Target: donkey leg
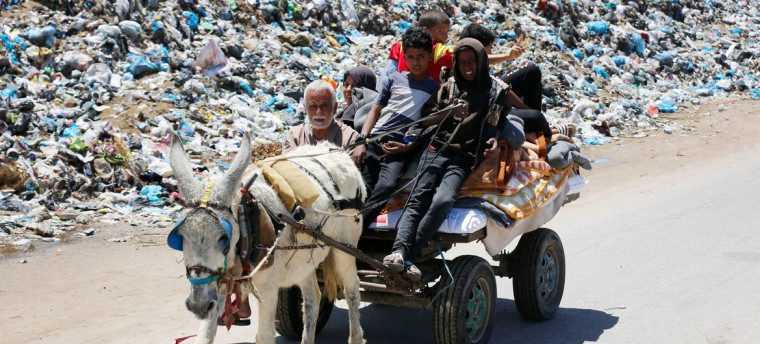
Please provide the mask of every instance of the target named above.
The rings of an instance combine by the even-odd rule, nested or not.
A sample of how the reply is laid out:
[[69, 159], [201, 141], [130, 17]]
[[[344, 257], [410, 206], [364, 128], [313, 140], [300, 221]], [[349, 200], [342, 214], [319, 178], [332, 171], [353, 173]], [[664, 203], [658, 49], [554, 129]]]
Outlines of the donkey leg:
[[259, 294], [258, 303], [258, 308], [259, 314], [257, 327], [256, 344], [275, 344], [275, 330], [274, 325], [276, 313], [276, 308], [278, 300], [278, 289], [275, 285], [271, 285], [264, 289], [257, 289]]
[[302, 312], [303, 316], [303, 322], [304, 326], [302, 334], [302, 344], [312, 344], [315, 342], [316, 332], [316, 327], [320, 306], [321, 296], [318, 283], [315, 272], [312, 272], [299, 286], [301, 290], [303, 302], [303, 308]]
[[349, 338], [348, 342], [351, 344], [358, 344], [365, 343], [363, 330], [360, 321], [360, 291], [359, 280], [357, 271], [355, 258], [342, 252], [336, 250], [334, 261], [336, 265], [335, 269], [341, 282], [345, 299], [349, 308]]
[[212, 344], [214, 340], [218, 326], [218, 318], [220, 313], [223, 312], [224, 305], [225, 304], [221, 303], [212, 308], [208, 315], [205, 319], [201, 320], [198, 332], [198, 336], [195, 342], [197, 344]]

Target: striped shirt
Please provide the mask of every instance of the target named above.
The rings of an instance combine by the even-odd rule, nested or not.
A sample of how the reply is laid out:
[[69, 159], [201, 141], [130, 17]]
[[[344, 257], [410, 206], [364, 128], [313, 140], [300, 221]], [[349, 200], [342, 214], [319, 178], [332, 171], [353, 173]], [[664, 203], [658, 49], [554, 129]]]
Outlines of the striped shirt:
[[[385, 81], [378, 99], [377, 104], [382, 108], [380, 116], [371, 133], [375, 134], [387, 132], [399, 126], [413, 122], [420, 119], [422, 110], [426, 104], [437, 91], [439, 83], [430, 78], [423, 80], [417, 80], [412, 78], [408, 72], [393, 72]], [[392, 138], [401, 141], [403, 134], [400, 133], [391, 135]]]

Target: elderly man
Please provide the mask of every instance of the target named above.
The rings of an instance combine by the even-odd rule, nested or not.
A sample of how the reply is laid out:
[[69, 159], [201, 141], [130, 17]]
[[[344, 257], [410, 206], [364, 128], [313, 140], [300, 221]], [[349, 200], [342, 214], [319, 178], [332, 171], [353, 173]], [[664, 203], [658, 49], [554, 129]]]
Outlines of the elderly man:
[[305, 145], [313, 145], [324, 140], [332, 143], [339, 147], [345, 148], [353, 143], [358, 139], [359, 135], [356, 131], [341, 122], [335, 120], [334, 117], [338, 106], [334, 89], [330, 84], [322, 80], [316, 80], [308, 85], [304, 93], [304, 104], [307, 114], [308, 120], [306, 123], [292, 127], [288, 133], [287, 139], [283, 150], [286, 152], [298, 146]]

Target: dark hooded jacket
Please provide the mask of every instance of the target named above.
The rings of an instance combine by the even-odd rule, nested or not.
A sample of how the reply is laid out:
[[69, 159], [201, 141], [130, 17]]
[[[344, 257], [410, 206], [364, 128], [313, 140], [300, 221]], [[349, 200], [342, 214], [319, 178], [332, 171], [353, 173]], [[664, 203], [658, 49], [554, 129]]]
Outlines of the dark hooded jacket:
[[[515, 116], [508, 116], [510, 108], [507, 102], [508, 85], [495, 78], [491, 77], [488, 67], [488, 56], [483, 46], [476, 39], [464, 38], [457, 43], [454, 55], [454, 77], [441, 87], [439, 100], [444, 104], [439, 104], [439, 108], [446, 106], [446, 100], [449, 94], [454, 98], [465, 99], [468, 103], [470, 116], [462, 120], [450, 117], [440, 123], [440, 132], [434, 137], [432, 142], [433, 146], [439, 148], [445, 146], [445, 142], [449, 142], [448, 148], [479, 160], [488, 139], [496, 137], [506, 140], [511, 147], [516, 149], [521, 146], [525, 139], [522, 120]], [[468, 49], [474, 52], [478, 63], [475, 80], [470, 81], [465, 79], [460, 73], [457, 64], [460, 54]]]

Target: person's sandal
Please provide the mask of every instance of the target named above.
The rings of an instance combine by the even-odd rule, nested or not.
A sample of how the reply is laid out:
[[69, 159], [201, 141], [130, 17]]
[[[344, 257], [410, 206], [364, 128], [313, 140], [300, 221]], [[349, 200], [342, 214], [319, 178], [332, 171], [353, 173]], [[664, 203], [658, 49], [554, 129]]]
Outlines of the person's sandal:
[[393, 272], [399, 272], [403, 271], [405, 266], [404, 261], [403, 255], [399, 252], [393, 252], [383, 258], [383, 265], [387, 268]]

